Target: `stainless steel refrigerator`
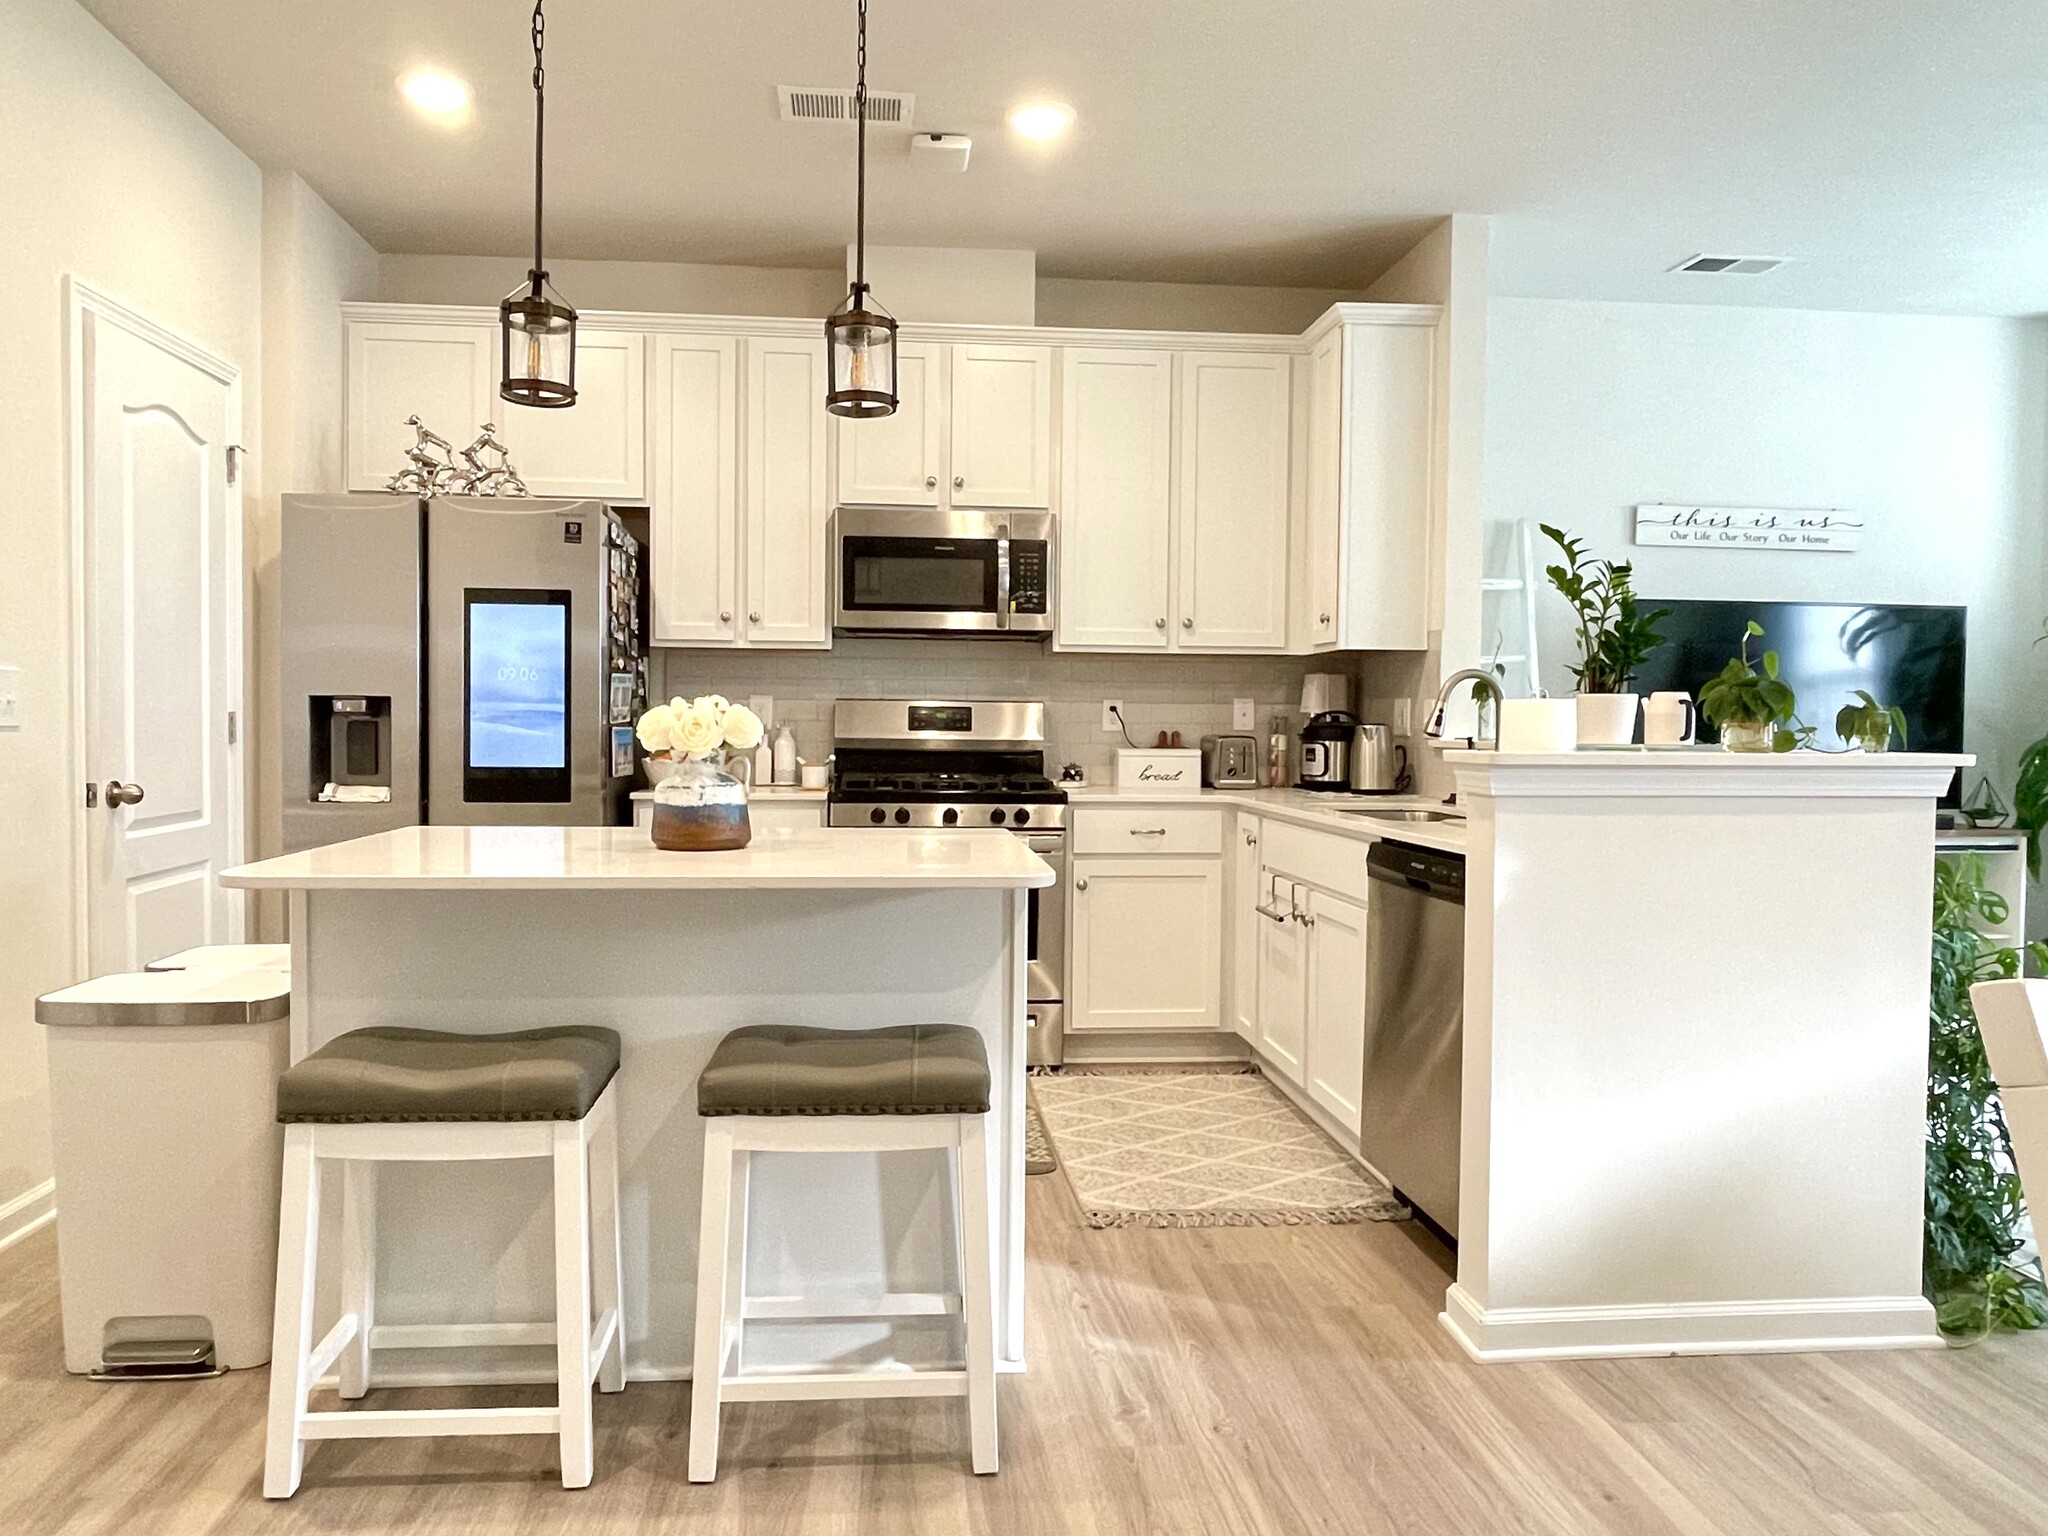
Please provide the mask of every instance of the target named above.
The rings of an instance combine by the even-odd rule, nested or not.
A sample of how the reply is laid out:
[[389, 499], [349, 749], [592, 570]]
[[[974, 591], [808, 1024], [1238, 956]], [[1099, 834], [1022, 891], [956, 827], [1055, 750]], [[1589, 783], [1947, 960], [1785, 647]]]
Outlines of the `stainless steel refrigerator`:
[[616, 511], [597, 501], [355, 495], [283, 497], [280, 565], [283, 840], [292, 851], [413, 824], [624, 824], [635, 764], [632, 725], [648, 694], [642, 549]]

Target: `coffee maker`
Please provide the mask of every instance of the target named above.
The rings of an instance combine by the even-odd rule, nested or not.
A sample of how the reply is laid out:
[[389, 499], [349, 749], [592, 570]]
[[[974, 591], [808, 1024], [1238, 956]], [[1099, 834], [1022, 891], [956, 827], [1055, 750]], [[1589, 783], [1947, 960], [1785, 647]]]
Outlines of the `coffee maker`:
[[1308, 722], [1301, 735], [1301, 766], [1298, 787], [1304, 790], [1350, 792], [1351, 758], [1355, 736], [1361, 723], [1356, 715], [1346, 710], [1328, 710], [1315, 714]]

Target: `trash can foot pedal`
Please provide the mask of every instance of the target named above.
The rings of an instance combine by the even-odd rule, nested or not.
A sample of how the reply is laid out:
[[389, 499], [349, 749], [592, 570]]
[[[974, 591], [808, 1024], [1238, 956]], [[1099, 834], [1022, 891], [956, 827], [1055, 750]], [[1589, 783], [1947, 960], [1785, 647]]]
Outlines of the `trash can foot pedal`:
[[218, 1364], [214, 1340], [205, 1319], [197, 1317], [113, 1318], [105, 1326], [100, 1365], [88, 1373], [92, 1380], [116, 1381], [205, 1379], [225, 1374], [225, 1368]]

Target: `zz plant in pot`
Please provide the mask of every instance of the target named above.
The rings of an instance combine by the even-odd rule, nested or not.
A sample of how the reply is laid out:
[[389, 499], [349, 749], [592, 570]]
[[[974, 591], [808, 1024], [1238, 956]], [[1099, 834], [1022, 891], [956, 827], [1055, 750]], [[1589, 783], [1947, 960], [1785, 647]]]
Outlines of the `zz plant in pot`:
[[1746, 652], [1749, 640], [1763, 636], [1762, 626], [1752, 619], [1746, 625], [1737, 656], [1701, 688], [1698, 701], [1701, 714], [1717, 728], [1723, 746], [1731, 751], [1790, 752], [1810, 739], [1814, 730], [1796, 720], [1797, 699], [1793, 689], [1781, 679], [1778, 654], [1772, 650], [1762, 652], [1760, 673]]
[[1836, 731], [1845, 743], [1856, 745], [1867, 753], [1881, 753], [1887, 751], [1895, 735], [1901, 748], [1907, 745], [1907, 729], [1902, 711], [1896, 706], [1883, 706], [1866, 690], [1855, 690], [1857, 702], [1843, 706], [1836, 716]]
[[1544, 523], [1539, 528], [1561, 551], [1564, 561], [1546, 567], [1546, 577], [1573, 608], [1580, 662], [1570, 669], [1577, 683], [1577, 741], [1583, 745], [1627, 744], [1634, 739], [1640, 700], [1629, 688], [1642, 662], [1664, 640], [1656, 626], [1671, 610], [1642, 611], [1632, 587], [1632, 565], [1591, 557], [1582, 541]]

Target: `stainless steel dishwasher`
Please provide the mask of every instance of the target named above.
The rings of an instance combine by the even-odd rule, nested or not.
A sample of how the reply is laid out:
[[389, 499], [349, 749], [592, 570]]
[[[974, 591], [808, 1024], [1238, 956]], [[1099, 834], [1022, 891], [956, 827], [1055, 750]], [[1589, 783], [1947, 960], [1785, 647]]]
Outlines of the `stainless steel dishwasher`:
[[1413, 1207], [1454, 1238], [1457, 1234], [1460, 1150], [1465, 861], [1462, 855], [1382, 840], [1369, 849], [1368, 966], [1360, 1145], [1362, 1154]]

